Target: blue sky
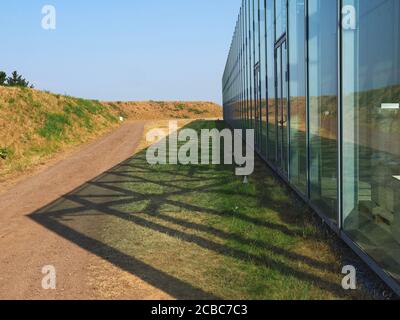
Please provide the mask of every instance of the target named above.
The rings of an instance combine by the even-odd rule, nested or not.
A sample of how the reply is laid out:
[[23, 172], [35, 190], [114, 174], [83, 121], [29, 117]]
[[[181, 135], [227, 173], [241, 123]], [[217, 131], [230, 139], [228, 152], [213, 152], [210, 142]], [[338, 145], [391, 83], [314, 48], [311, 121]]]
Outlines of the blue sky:
[[[2, 47], [0, 54], [0, 69], [9, 72], [16, 69], [34, 84], [36, 88], [69, 95], [104, 100], [208, 100], [221, 103], [221, 79], [241, 0], [71, 0], [15, 0], [1, 2], [0, 32]], [[57, 30], [47, 31], [41, 28], [42, 10], [43, 5], [54, 5], [57, 11]]]

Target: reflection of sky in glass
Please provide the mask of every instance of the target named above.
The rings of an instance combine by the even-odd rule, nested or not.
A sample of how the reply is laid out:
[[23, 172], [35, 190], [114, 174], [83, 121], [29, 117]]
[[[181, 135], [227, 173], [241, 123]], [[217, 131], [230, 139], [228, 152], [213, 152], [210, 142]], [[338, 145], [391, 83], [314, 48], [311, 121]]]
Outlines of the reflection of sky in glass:
[[290, 89], [290, 96], [305, 96], [305, 27], [304, 16], [305, 4], [304, 0], [289, 0], [289, 36], [289, 55], [290, 75], [289, 79]]
[[337, 95], [337, 23], [336, 12], [337, 8], [336, 1], [316, 0], [309, 0], [309, 52], [310, 74], [310, 95], [320, 96]]
[[286, 26], [286, 0], [276, 0], [276, 35], [277, 39], [285, 32]]
[[400, 84], [400, 58], [398, 54], [400, 47], [399, 45], [400, 29], [399, 19], [400, 15], [400, 2], [389, 0], [371, 0], [367, 1], [360, 1], [357, 10], [359, 13], [359, 45], [358, 50], [360, 54], [359, 67], [362, 81], [359, 83], [361, 92], [362, 91]]
[[267, 70], [268, 90], [268, 99], [274, 98], [274, 70], [272, 66], [274, 65], [274, 8], [274, 0], [267, 0], [267, 18], [266, 16], [267, 22], [267, 65], [269, 66]]

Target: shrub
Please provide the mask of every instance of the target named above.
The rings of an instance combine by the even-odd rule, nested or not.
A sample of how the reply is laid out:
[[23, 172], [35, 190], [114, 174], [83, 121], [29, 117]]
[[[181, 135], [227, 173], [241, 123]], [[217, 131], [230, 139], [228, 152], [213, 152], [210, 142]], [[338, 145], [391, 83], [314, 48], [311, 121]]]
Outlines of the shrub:
[[0, 71], [0, 86], [9, 86], [13, 87], [30, 88], [34, 88], [34, 86], [29, 83], [26, 79], [21, 76], [23, 75], [19, 75], [17, 71], [12, 72], [11, 76], [7, 78], [7, 74], [3, 71]]
[[0, 86], [4, 86], [6, 83], [7, 78], [7, 74], [5, 72], [1, 71], [0, 72]]
[[6, 82], [8, 86], [15, 87], [22, 87], [26, 88], [28, 87], [33, 88], [33, 85], [30, 85], [29, 81], [28, 81], [20, 75], [19, 75], [17, 71], [13, 71], [15, 72], [12, 72], [11, 76], [7, 78]]

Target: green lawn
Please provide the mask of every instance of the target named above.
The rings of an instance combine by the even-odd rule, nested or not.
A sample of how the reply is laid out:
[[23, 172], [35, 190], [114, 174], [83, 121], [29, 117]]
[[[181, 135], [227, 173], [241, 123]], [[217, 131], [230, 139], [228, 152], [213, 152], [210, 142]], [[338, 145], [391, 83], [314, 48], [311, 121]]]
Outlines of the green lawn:
[[[264, 299], [350, 299], [367, 297], [362, 291], [346, 292], [341, 287], [341, 261], [312, 222], [311, 215], [306, 206], [293, 195], [269, 170], [263, 162], [256, 160], [256, 172], [249, 178], [249, 184], [244, 184], [242, 178], [234, 176], [234, 166], [203, 166], [147, 165], [144, 151], [38, 213], [33, 218], [63, 236], [177, 298]], [[195, 122], [189, 126], [197, 129], [221, 126], [216, 122]]]

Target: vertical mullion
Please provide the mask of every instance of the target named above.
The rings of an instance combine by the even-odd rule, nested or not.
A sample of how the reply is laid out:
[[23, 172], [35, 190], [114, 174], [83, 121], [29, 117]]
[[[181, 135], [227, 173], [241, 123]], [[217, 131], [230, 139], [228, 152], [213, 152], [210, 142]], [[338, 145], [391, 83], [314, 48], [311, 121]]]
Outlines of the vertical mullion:
[[287, 104], [286, 108], [287, 116], [287, 158], [287, 176], [289, 183], [291, 180], [290, 164], [291, 156], [291, 136], [290, 121], [291, 117], [290, 108], [290, 79], [289, 56], [289, 49], [290, 51], [289, 42], [289, 18], [290, 20], [289, 13], [289, 5], [288, 0], [285, 0], [286, 10], [286, 28], [285, 26], [286, 32], [286, 72], [285, 76], [287, 88], [286, 92], [287, 96]]
[[307, 165], [307, 198], [311, 200], [311, 190], [310, 159], [311, 153], [310, 155], [311, 150], [310, 137], [310, 114], [309, 91], [309, 34], [309, 0], [305, 0], [305, 43], [306, 41], [305, 49], [306, 69], [305, 67], [306, 72], [305, 76], [306, 90], [306, 135], [307, 161], [306, 159]]
[[337, 0], [337, 14], [338, 30], [337, 34], [338, 48], [338, 95], [337, 102], [338, 100], [337, 111], [337, 151], [338, 155], [337, 174], [337, 189], [338, 203], [337, 207], [338, 221], [338, 229], [341, 230], [342, 228], [342, 223], [343, 201], [342, 192], [343, 188], [342, 185], [343, 181], [342, 177], [343, 167], [342, 168], [343, 158], [342, 127], [342, 121], [343, 107], [342, 103], [343, 99], [342, 92], [342, 39], [341, 16], [342, 0]]

